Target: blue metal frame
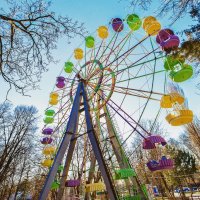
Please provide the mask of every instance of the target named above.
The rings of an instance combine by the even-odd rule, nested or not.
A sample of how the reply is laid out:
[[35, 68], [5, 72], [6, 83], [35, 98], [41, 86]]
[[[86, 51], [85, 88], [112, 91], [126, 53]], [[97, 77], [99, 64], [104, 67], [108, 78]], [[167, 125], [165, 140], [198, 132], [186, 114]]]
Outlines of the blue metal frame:
[[61, 144], [56, 155], [52, 166], [50, 169], [44, 185], [42, 190], [40, 194], [39, 200], [44, 200], [46, 199], [51, 188], [51, 185], [54, 180], [59, 166], [62, 161], [63, 158], [68, 146], [73, 134], [76, 132], [78, 120], [80, 104], [82, 86], [81, 81], [78, 86], [76, 94], [72, 108], [67, 126], [65, 133], [65, 136], [64, 136]]
[[52, 166], [50, 169], [44, 185], [42, 190], [40, 194], [39, 200], [46, 200], [48, 196], [48, 194], [51, 188], [51, 185], [54, 180], [59, 166], [69, 145], [70, 141], [76, 132], [77, 130], [77, 126], [79, 118], [80, 101], [83, 95], [83, 99], [86, 121], [87, 129], [87, 133], [89, 138], [96, 158], [99, 165], [100, 170], [104, 180], [109, 197], [112, 200], [117, 200], [118, 198], [117, 192], [115, 189], [111, 179], [111, 174], [109, 174], [109, 170], [107, 168], [101, 152], [100, 146], [93, 127], [92, 120], [90, 114], [90, 110], [89, 105], [87, 100], [87, 96], [83, 82], [80, 82], [78, 86], [75, 98], [73, 104], [69, 119], [65, 133], [65, 135], [63, 138], [62, 142], [56, 155]]

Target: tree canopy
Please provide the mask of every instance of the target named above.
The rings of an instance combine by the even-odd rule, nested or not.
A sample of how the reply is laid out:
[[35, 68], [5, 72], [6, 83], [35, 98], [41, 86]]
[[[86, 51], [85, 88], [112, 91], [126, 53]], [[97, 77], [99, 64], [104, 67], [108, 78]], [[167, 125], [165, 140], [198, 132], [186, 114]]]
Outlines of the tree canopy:
[[52, 50], [56, 48], [58, 38], [64, 34], [69, 39], [78, 34], [81, 35], [85, 32], [82, 24], [66, 16], [58, 16], [50, 10], [51, 1], [39, 0], [5, 0], [7, 5], [6, 8], [0, 8], [0, 73], [4, 80], [9, 84], [10, 88], [14, 87], [19, 92], [23, 94], [28, 90], [37, 88], [42, 75], [47, 69], [47, 65], [54, 60], [52, 56]]

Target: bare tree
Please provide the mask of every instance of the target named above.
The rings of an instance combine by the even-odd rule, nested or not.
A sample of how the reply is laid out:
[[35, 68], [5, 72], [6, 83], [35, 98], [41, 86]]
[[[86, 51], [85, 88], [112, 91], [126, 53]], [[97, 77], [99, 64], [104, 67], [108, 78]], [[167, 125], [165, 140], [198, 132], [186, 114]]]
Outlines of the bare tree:
[[50, 11], [51, 1], [41, 0], [4, 0], [7, 4], [8, 9], [0, 8], [0, 72], [4, 80], [9, 84], [10, 88], [14, 87], [19, 92], [23, 94], [28, 90], [37, 88], [43, 72], [47, 71], [47, 65], [54, 60], [52, 56], [52, 50], [56, 48], [56, 43], [59, 37], [63, 35], [69, 39], [78, 34], [82, 36], [84, 32], [83, 24], [74, 21], [68, 17], [56, 16], [54, 12]]
[[14, 188], [16, 184], [17, 179], [19, 185], [22, 181], [25, 173], [30, 172], [30, 169], [33, 170], [37, 163], [35, 162], [37, 154], [37, 136], [35, 133], [37, 128], [36, 123], [37, 125], [37, 112], [36, 108], [32, 107], [20, 106], [16, 107], [13, 111], [11, 104], [1, 104], [0, 107], [0, 194], [5, 189], [4, 186], [7, 185], [10, 189]]
[[147, 10], [149, 5], [152, 3], [152, 0], [140, 0], [142, 1], [134, 0], [130, 0], [129, 3], [130, 1], [130, 5], [131, 7], [135, 7], [139, 6], [141, 8], [145, 10]]
[[[185, 134], [187, 134], [189, 138], [189, 143], [190, 141], [192, 148], [193, 146], [194, 153], [195, 151], [197, 155], [198, 155], [200, 151], [200, 119], [196, 117], [195, 117], [192, 123], [189, 124], [185, 126]], [[199, 159], [199, 156], [198, 157]]]
[[[184, 15], [186, 14], [184, 13], [189, 13], [191, 10], [191, 8], [197, 6], [199, 2], [198, 0], [162, 0], [157, 2], [158, 7], [157, 12], [158, 15], [165, 16], [170, 13], [173, 20], [173, 22], [177, 20]], [[130, 5], [134, 7], [137, 6], [139, 6], [144, 9], [148, 9], [148, 7], [154, 2], [151, 0], [130, 0]]]

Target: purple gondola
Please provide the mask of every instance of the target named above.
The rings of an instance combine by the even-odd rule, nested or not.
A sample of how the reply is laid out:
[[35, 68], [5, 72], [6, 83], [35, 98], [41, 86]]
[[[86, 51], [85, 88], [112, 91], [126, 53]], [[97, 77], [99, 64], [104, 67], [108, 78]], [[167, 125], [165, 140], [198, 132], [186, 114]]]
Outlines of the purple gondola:
[[76, 179], [78, 180], [68, 180], [65, 182], [65, 186], [68, 187], [76, 187], [80, 185], [80, 180]]
[[155, 144], [162, 144], [160, 145], [165, 146], [167, 143], [164, 138], [159, 135], [152, 135], [144, 139], [143, 144], [143, 149], [152, 149], [156, 148]]
[[65, 85], [65, 78], [61, 76], [60, 76], [58, 77], [57, 78], [57, 82], [56, 86], [59, 88], [63, 88]]
[[65, 81], [65, 77], [61, 76], [57, 77], [57, 79], [58, 83], [60, 81]]
[[154, 160], [150, 161], [147, 163], [147, 167], [148, 167], [150, 171], [165, 170], [169, 170], [174, 168], [174, 161], [171, 159], [167, 159], [166, 156], [164, 160], [162, 157], [162, 159], [158, 161], [158, 162]]
[[164, 41], [160, 43], [161, 46], [164, 51], [165, 49], [165, 51], [174, 49], [178, 48], [179, 44], [180, 44], [180, 40], [178, 36], [174, 35], [171, 35], [167, 41]]
[[51, 128], [47, 128], [43, 129], [42, 133], [45, 135], [51, 135], [53, 133], [53, 129]]
[[41, 143], [44, 144], [51, 144], [53, 140], [52, 138], [44, 137], [46, 138], [42, 138]]
[[114, 18], [112, 21], [112, 27], [115, 32], [121, 32], [122, 31], [124, 27], [122, 19], [118, 18]]
[[160, 43], [167, 40], [170, 38], [170, 35], [174, 35], [174, 32], [170, 29], [163, 29], [161, 30], [160, 30], [156, 37], [156, 41], [158, 44], [162, 44]]

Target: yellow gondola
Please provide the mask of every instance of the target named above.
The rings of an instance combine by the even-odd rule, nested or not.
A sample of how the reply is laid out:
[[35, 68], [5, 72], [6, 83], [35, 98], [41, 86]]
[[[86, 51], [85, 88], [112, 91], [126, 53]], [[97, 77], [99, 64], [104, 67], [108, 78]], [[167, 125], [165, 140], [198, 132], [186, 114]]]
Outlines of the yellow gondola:
[[100, 26], [97, 31], [98, 35], [101, 39], [106, 39], [108, 37], [109, 33], [108, 32], [108, 28], [105, 26]]
[[58, 93], [54, 92], [53, 91], [50, 95], [50, 98], [55, 99], [57, 99], [59, 97]]
[[157, 21], [155, 17], [150, 16], [146, 18], [145, 18], [143, 22], [143, 28], [148, 35], [156, 35], [161, 29], [161, 24]]
[[146, 17], [143, 21], [143, 24], [142, 25], [143, 29], [147, 29], [146, 28], [149, 24], [155, 22], [153, 21], [157, 21], [155, 17], [151, 16]]
[[187, 109], [183, 110], [176, 110], [166, 116], [166, 120], [169, 121], [167, 122], [173, 126], [178, 126], [190, 123], [193, 121], [193, 112], [190, 110]]
[[53, 105], [57, 105], [58, 101], [58, 97], [59, 97], [58, 93], [54, 92], [53, 91], [50, 95], [50, 97], [49, 104]]
[[43, 150], [43, 154], [46, 155], [52, 155], [56, 152], [56, 148], [53, 146], [49, 146], [51, 147], [45, 147]]
[[75, 59], [80, 60], [83, 58], [84, 54], [83, 50], [79, 48], [78, 48], [74, 50], [74, 55]]
[[49, 102], [49, 104], [53, 105], [57, 105], [58, 103], [58, 99], [50, 99]]
[[178, 93], [177, 93], [173, 92], [175, 93], [170, 93], [162, 96], [160, 103], [161, 108], [172, 108], [173, 104], [177, 103], [181, 105], [182, 104], [183, 104], [185, 99]]
[[42, 161], [41, 165], [44, 167], [51, 167], [52, 163], [53, 165], [53, 160], [49, 159], [46, 159]]
[[86, 192], [88, 192], [101, 191], [106, 189], [105, 184], [101, 182], [97, 183], [86, 184], [85, 188], [86, 190]]

